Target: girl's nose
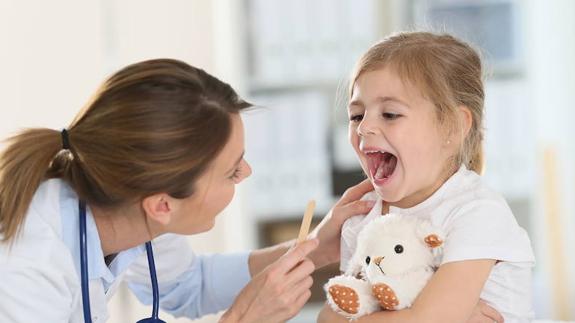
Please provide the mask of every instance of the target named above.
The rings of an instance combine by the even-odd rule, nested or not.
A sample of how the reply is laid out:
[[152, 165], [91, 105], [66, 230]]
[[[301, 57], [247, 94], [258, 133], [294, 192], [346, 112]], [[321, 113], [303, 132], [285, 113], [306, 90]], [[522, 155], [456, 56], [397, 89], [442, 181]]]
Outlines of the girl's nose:
[[374, 121], [368, 119], [365, 115], [364, 118], [359, 124], [357, 128], [357, 134], [360, 136], [365, 136], [372, 135], [376, 134], [377, 130], [377, 127]]

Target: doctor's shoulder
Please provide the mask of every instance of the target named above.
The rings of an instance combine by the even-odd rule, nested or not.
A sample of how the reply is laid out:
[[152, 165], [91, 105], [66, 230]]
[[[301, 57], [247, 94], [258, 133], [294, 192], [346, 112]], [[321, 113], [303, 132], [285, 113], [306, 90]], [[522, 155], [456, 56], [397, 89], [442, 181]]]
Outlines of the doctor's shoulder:
[[68, 267], [73, 265], [69, 249], [63, 241], [62, 232], [62, 217], [60, 207], [60, 196], [63, 183], [58, 179], [50, 179], [43, 182], [39, 187], [34, 195], [26, 213], [24, 221], [18, 232], [11, 241], [5, 241], [3, 233], [0, 236], [2, 239], [0, 245], [0, 256], [4, 264], [22, 264], [27, 263], [39, 265], [49, 263], [57, 267], [64, 265]]
[[25, 219], [17, 234], [9, 241], [5, 241], [3, 233], [0, 237], [0, 287], [0, 321], [4, 322], [8, 317], [11, 321], [24, 322], [41, 320], [57, 322], [70, 315], [80, 295], [80, 290], [78, 278], [70, 251], [64, 243], [61, 236], [61, 223], [59, 209], [60, 180], [48, 180], [43, 182], [36, 192], [28, 208]]

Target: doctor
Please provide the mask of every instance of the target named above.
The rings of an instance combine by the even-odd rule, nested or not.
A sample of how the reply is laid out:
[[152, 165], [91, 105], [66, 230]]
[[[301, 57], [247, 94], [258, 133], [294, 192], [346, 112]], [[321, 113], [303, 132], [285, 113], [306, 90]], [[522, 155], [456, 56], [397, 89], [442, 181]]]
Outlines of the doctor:
[[[292, 242], [246, 253], [197, 256], [190, 250], [184, 236], [207, 231], [213, 227], [215, 218], [231, 201], [236, 185], [252, 173], [244, 157], [243, 127], [240, 112], [251, 106], [237, 95], [231, 87], [203, 71], [176, 60], [161, 59], [142, 62], [124, 68], [107, 80], [70, 126], [66, 130], [29, 129], [9, 139], [7, 147], [0, 159], [0, 322], [105, 322], [108, 318], [106, 304], [121, 281], [125, 281], [137, 297], [145, 304], [158, 303], [162, 309], [176, 316], [195, 318], [226, 309], [221, 322], [282, 322], [294, 316], [309, 298], [313, 269], [339, 260], [339, 237], [342, 222], [353, 215], [367, 213], [371, 205], [356, 200], [372, 188], [367, 181], [349, 190], [334, 207], [305, 243], [294, 247]], [[141, 322], [159, 322], [156, 305], [152, 317]]]

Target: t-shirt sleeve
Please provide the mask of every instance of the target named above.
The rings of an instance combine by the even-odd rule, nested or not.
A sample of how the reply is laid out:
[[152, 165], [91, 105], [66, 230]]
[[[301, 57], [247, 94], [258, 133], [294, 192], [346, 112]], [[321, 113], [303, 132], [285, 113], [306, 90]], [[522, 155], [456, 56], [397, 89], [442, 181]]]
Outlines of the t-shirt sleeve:
[[530, 241], [525, 230], [518, 225], [510, 209], [504, 201], [490, 200], [477, 200], [462, 207], [451, 215], [451, 218], [446, 221], [446, 236], [442, 264], [457, 261], [480, 259], [494, 259], [499, 261], [518, 262], [535, 262]]

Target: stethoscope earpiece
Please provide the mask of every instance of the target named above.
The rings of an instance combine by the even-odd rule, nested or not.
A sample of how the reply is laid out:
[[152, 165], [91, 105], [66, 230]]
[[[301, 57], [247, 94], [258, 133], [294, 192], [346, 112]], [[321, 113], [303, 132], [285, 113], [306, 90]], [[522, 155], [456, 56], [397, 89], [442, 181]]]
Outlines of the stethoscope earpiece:
[[[79, 204], [80, 222], [79, 220], [80, 242], [81, 281], [82, 296], [84, 319], [85, 323], [92, 323], [89, 295], [88, 272], [87, 246], [86, 219], [86, 203], [80, 199]], [[158, 317], [159, 301], [159, 291], [152, 247], [151, 240], [145, 243], [149, 268], [152, 286], [153, 300], [153, 308], [152, 317], [140, 320], [136, 323], [167, 323]]]

